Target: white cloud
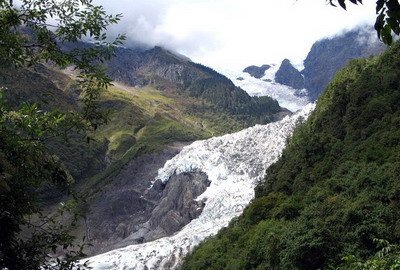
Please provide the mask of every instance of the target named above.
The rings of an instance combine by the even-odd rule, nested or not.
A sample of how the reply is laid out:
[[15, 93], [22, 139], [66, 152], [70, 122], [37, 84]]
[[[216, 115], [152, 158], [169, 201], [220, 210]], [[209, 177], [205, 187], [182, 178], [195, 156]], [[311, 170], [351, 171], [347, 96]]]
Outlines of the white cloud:
[[348, 11], [328, 6], [325, 0], [192, 0], [148, 0], [144, 1], [120, 0], [111, 1], [97, 0], [112, 13], [123, 13], [124, 17], [119, 26], [112, 31], [126, 32], [128, 36], [128, 44], [141, 43], [152, 45], [161, 45], [179, 52], [199, 62], [213, 66], [220, 66], [241, 67], [252, 64], [260, 64], [279, 61], [284, 58], [288, 58], [295, 62], [299, 62], [304, 59], [313, 42], [325, 36], [331, 36], [344, 29], [349, 29], [360, 23], [373, 23], [375, 16], [374, 1], [368, 1], [362, 6], [354, 6], [349, 4]]

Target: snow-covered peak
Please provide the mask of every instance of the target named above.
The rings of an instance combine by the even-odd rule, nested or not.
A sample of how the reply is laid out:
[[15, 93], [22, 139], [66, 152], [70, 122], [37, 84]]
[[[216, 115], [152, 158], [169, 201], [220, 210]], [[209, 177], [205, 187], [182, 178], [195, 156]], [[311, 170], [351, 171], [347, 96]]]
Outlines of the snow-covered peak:
[[180, 231], [171, 237], [165, 237], [154, 241], [141, 244], [133, 245], [89, 258], [90, 266], [94, 269], [104, 270], [109, 269], [134, 269], [138, 270], [151, 269], [175, 269], [179, 264], [181, 258], [207, 237], [214, 235], [222, 228], [228, 225], [229, 221], [241, 214], [244, 208], [254, 196], [254, 188], [258, 180], [262, 178], [266, 169], [279, 158], [284, 147], [287, 137], [290, 136], [300, 117], [305, 119], [314, 108], [314, 104], [309, 104], [301, 111], [280, 121], [266, 125], [257, 125], [239, 132], [196, 142], [183, 148], [181, 152], [173, 158], [165, 163], [164, 167], [160, 169], [157, 178], [163, 181], [169, 181], [171, 175], [188, 172], [199, 171], [206, 173], [211, 183], [204, 193], [196, 199], [205, 201], [205, 206], [199, 217], [193, 220]]

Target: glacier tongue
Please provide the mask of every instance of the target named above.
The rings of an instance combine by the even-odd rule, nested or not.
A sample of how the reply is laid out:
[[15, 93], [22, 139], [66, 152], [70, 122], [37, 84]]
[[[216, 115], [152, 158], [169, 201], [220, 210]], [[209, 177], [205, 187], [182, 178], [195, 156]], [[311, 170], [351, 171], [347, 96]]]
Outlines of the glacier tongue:
[[98, 270], [113, 269], [175, 269], [179, 264], [181, 258], [207, 237], [215, 234], [222, 228], [228, 225], [229, 221], [240, 214], [254, 196], [254, 188], [258, 180], [263, 177], [265, 169], [278, 159], [285, 145], [286, 139], [292, 132], [299, 118], [307, 118], [314, 108], [314, 104], [309, 104], [297, 113], [280, 121], [266, 125], [257, 125], [239, 132], [192, 143], [184, 148], [179, 154], [165, 163], [164, 167], [159, 170], [157, 178], [165, 182], [172, 175], [186, 172], [201, 171], [206, 173], [211, 183], [207, 190], [196, 199], [206, 201], [204, 209], [198, 218], [193, 220], [180, 231], [170, 237], [166, 237], [150, 242], [130, 246], [112, 251], [89, 258], [90, 266]]

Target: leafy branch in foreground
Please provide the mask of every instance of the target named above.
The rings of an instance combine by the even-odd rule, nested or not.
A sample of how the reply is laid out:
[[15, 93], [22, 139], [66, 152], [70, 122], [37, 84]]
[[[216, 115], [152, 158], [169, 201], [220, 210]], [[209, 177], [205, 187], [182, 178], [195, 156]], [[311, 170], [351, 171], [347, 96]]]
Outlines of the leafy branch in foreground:
[[[76, 261], [84, 255], [83, 250], [85, 244], [74, 246], [74, 238], [69, 232], [79, 218], [80, 198], [74, 197], [68, 204], [60, 205], [58, 210], [49, 214], [42, 211], [41, 195], [53, 191], [53, 185], [68, 192], [73, 179], [60, 160], [49, 152], [46, 145], [48, 140], [55, 137], [66, 136], [73, 130], [85, 134], [95, 130], [98, 126], [107, 122], [107, 115], [98, 107], [98, 98], [102, 91], [111, 84], [111, 80], [107, 77], [101, 64], [113, 56], [115, 47], [121, 44], [126, 36], [120, 35], [110, 42], [105, 32], [109, 26], [118, 22], [122, 15], [107, 15], [103, 7], [94, 5], [91, 0], [20, 0], [17, 4], [10, 0], [0, 0], [0, 67], [11, 69], [22, 69], [44, 63], [61, 68], [72, 66], [78, 73], [77, 81], [80, 91], [80, 111], [43, 111], [38, 104], [30, 104], [25, 100], [19, 100], [19, 106], [9, 107], [0, 90], [0, 269], [70, 269], [74, 266], [84, 268], [86, 265], [77, 266]], [[79, 42], [83, 39], [89, 40], [90, 44]], [[11, 94], [14, 89], [7, 89]]]
[[[378, 37], [387, 45], [391, 45], [393, 41], [393, 37], [392, 32], [396, 35], [400, 35], [400, 5], [398, 0], [378, 0], [376, 3], [376, 14], [378, 14], [374, 27], [377, 32]], [[344, 9], [346, 9], [346, 0], [327, 0], [332, 6], [336, 6], [337, 3]], [[347, 0], [354, 4], [362, 4], [362, 0]]]

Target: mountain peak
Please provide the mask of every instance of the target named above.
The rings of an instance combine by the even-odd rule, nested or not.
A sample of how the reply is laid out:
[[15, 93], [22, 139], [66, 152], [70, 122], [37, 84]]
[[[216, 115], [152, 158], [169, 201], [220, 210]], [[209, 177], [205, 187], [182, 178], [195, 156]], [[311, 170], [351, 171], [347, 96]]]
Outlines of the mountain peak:
[[163, 55], [167, 56], [165, 57], [170, 57], [180, 61], [188, 62], [192, 62], [191, 59], [183, 55], [176, 52], [172, 51], [160, 46], [156, 46], [153, 48], [148, 50], [149, 53], [153, 53], [158, 56]]
[[247, 67], [242, 71], [249, 74], [253, 77], [258, 78], [258, 79], [263, 77], [265, 75], [265, 71], [272, 67], [271, 66], [266, 64], [259, 66], [252, 65]]
[[283, 84], [291, 87], [295, 89], [303, 89], [304, 87], [304, 79], [300, 72], [292, 65], [289, 59], [284, 59], [281, 64], [280, 68], [278, 70], [275, 75], [275, 81], [281, 84]]

